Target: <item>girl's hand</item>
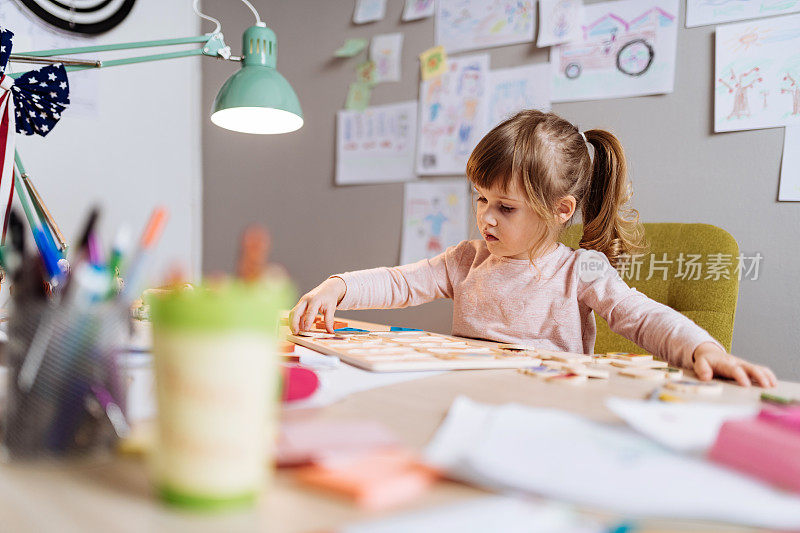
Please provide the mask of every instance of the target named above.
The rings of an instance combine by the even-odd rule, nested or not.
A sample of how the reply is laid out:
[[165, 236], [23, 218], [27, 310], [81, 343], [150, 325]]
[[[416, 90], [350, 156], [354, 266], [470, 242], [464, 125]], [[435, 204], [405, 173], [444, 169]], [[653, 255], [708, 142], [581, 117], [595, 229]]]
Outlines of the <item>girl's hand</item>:
[[289, 322], [292, 333], [296, 335], [299, 331], [310, 330], [319, 312], [324, 313], [326, 330], [333, 334], [334, 313], [338, 304], [346, 293], [346, 285], [342, 279], [337, 277], [327, 279], [315, 288], [304, 295], [290, 312]]
[[727, 353], [714, 343], [708, 342], [699, 345], [695, 350], [692, 357], [693, 361], [693, 368], [698, 378], [702, 381], [707, 381], [716, 376], [731, 378], [736, 381], [739, 385], [747, 387], [751, 385], [751, 379], [762, 387], [769, 388], [777, 385], [777, 379], [774, 373], [767, 367], [751, 363]]

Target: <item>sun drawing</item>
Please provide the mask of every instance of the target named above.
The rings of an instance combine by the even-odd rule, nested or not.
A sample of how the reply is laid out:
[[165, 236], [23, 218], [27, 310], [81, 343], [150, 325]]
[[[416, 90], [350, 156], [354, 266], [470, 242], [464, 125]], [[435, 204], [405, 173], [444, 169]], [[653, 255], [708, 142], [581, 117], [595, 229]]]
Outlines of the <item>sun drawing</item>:
[[745, 51], [749, 51], [751, 47], [761, 47], [767, 36], [772, 31], [769, 29], [762, 29], [757, 26], [749, 27], [742, 33], [728, 41], [729, 46], [733, 52]]

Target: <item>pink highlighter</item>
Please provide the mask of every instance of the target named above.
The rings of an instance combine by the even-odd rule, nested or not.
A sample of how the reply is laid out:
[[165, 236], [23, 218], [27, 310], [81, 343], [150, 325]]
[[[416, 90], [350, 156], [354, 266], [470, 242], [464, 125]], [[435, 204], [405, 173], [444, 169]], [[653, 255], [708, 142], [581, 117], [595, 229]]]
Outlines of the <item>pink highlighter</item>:
[[800, 492], [800, 407], [769, 407], [763, 409], [756, 418], [726, 421], [723, 425], [709, 454], [709, 459], [762, 479], [785, 489]]

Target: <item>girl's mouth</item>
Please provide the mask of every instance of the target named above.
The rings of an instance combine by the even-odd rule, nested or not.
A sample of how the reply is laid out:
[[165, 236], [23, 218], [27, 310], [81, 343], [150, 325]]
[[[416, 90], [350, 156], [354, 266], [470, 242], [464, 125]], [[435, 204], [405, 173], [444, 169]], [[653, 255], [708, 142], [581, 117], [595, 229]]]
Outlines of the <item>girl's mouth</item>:
[[490, 234], [486, 234], [485, 237], [486, 241], [489, 242], [494, 242], [499, 240], [499, 239]]

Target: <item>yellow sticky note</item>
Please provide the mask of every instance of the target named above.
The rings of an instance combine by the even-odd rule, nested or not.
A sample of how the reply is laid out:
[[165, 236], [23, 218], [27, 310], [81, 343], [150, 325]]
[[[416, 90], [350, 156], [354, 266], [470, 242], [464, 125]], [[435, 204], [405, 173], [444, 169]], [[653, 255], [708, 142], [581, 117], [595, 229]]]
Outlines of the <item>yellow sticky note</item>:
[[442, 45], [428, 49], [419, 56], [420, 60], [421, 74], [422, 80], [427, 80], [438, 76], [444, 73], [447, 68], [447, 55]]
[[371, 95], [372, 86], [370, 84], [358, 82], [350, 83], [350, 86], [347, 97], [345, 108], [349, 110], [364, 111], [368, 107]]

